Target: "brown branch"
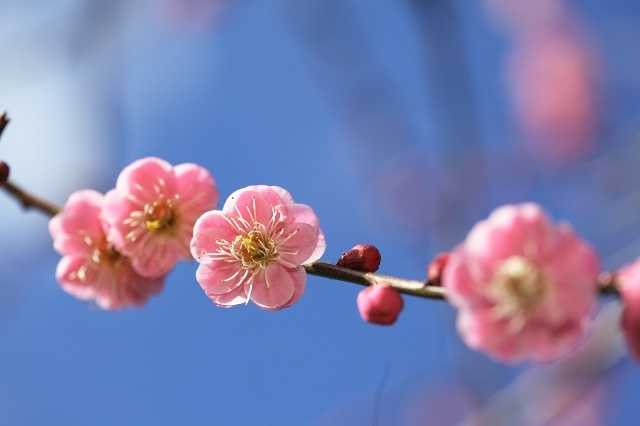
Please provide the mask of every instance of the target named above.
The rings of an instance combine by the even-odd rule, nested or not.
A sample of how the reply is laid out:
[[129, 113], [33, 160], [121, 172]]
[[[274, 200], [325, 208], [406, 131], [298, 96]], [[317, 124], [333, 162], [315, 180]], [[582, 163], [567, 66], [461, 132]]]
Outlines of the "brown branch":
[[[396, 277], [371, 273], [366, 273], [336, 266], [332, 264], [321, 262], [317, 262], [304, 266], [308, 274], [325, 278], [367, 286], [385, 283], [397, 289], [400, 293], [429, 299], [442, 300], [446, 300], [446, 292], [444, 288], [433, 283], [413, 280], [409, 280]], [[598, 292], [603, 295], [609, 295], [620, 296], [616, 286], [614, 274], [606, 272], [600, 275], [597, 280], [598, 288]]]
[[445, 299], [445, 292], [442, 287], [436, 286], [420, 281], [411, 280], [371, 273], [366, 273], [336, 266], [332, 264], [321, 262], [317, 262], [304, 266], [308, 274], [335, 280], [350, 282], [356, 284], [367, 286], [385, 283], [395, 288], [401, 293], [431, 299]]
[[50, 217], [57, 215], [61, 209], [54, 204], [40, 198], [26, 191], [11, 181], [8, 181], [0, 185], [0, 188], [18, 201], [25, 210], [33, 209], [42, 213]]

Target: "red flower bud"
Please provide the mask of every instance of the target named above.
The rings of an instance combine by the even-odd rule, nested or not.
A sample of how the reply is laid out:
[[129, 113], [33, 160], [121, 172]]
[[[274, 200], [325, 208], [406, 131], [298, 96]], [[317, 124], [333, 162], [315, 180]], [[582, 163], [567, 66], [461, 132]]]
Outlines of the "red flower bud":
[[8, 179], [10, 174], [10, 168], [8, 164], [2, 161], [0, 161], [0, 186], [7, 182]]
[[397, 290], [386, 284], [374, 285], [366, 288], [359, 293], [357, 299], [357, 305], [361, 316], [364, 321], [374, 324], [381, 325], [391, 325], [395, 323], [404, 306], [403, 299]]
[[375, 246], [366, 244], [359, 244], [342, 254], [336, 265], [338, 266], [364, 272], [376, 272], [380, 265], [381, 259], [381, 255], [379, 251]]
[[441, 285], [441, 281], [443, 273], [449, 259], [449, 252], [442, 252], [436, 256], [428, 266], [427, 277], [429, 285]]

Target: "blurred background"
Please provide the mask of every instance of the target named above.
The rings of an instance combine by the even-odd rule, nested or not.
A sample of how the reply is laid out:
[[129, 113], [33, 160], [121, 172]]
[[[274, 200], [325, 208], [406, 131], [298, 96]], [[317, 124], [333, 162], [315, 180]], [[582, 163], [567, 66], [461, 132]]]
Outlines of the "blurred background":
[[[470, 226], [502, 203], [532, 200], [543, 204], [556, 218], [568, 220], [601, 251], [606, 267], [615, 267], [640, 255], [640, 168], [636, 165], [640, 156], [640, 3], [631, 0], [585, 1], [539, 0], [57, 0], [1, 0], [0, 23], [0, 107], [13, 118], [0, 144], [0, 158], [10, 163], [15, 181], [61, 204], [76, 188], [110, 189], [123, 165], [150, 154], [175, 162], [195, 161], [213, 171], [223, 198], [239, 187], [258, 183], [282, 185], [318, 212], [329, 244], [325, 259], [332, 261], [356, 242], [374, 243], [383, 251], [383, 272], [414, 278], [424, 277], [427, 260], [463, 239]], [[388, 329], [361, 322], [354, 302], [359, 288], [310, 276], [305, 297], [293, 308], [273, 314], [255, 308], [215, 309], [194, 280], [194, 264], [181, 264], [168, 279], [166, 290], [142, 309], [108, 313], [73, 299], [60, 290], [54, 278], [56, 262], [44, 216], [23, 213], [13, 201], [0, 193], [0, 425], [492, 425], [636, 425], [640, 368], [628, 359], [617, 330], [618, 302], [605, 300], [590, 342], [571, 359], [550, 367], [502, 366], [465, 348], [456, 334], [453, 310], [446, 304], [408, 298], [398, 325]]]

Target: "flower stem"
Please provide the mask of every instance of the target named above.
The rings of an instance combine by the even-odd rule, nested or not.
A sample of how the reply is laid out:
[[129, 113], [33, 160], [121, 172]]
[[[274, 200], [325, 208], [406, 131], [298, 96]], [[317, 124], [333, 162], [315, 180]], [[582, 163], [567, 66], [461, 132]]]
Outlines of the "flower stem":
[[20, 203], [25, 210], [32, 209], [43, 213], [51, 218], [60, 212], [60, 208], [54, 204], [33, 195], [20, 187], [11, 181], [8, 181], [0, 185], [0, 188], [6, 192]]
[[366, 273], [333, 265], [328, 263], [320, 262], [316, 262], [305, 266], [306, 271], [311, 275], [367, 286], [385, 283], [395, 288], [401, 293], [425, 298], [445, 300], [445, 295], [444, 288], [421, 281], [411, 280], [371, 273]]

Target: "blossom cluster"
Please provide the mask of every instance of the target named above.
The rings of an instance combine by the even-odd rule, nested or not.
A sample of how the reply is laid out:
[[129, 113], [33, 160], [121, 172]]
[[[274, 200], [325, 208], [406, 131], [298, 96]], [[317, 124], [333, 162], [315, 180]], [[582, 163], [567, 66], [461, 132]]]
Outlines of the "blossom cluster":
[[[308, 266], [321, 258], [327, 245], [316, 214], [310, 206], [296, 203], [289, 192], [277, 186], [251, 186], [233, 192], [218, 211], [218, 187], [208, 170], [193, 164], [172, 165], [157, 158], [145, 158], [130, 165], [121, 172], [115, 188], [104, 195], [90, 189], [72, 194], [61, 212], [50, 221], [50, 229], [55, 248], [62, 256], [56, 274], [62, 288], [77, 298], [94, 301], [103, 310], [140, 305], [162, 290], [164, 279], [180, 260], [197, 260], [196, 281], [216, 306], [227, 307], [253, 302], [262, 309], [279, 310], [295, 304], [304, 293]], [[530, 203], [500, 207], [486, 219], [475, 225], [463, 242], [449, 252], [442, 253], [429, 265], [425, 287], [442, 287], [447, 300], [458, 310], [457, 325], [465, 344], [502, 361], [552, 361], [570, 353], [587, 334], [596, 307], [600, 264], [597, 252], [565, 223], [554, 223], [538, 204]], [[375, 246], [361, 244], [344, 253], [334, 268], [373, 280], [357, 297], [357, 306], [364, 321], [380, 325], [394, 325], [405, 305], [400, 293], [404, 288], [375, 275], [381, 261], [381, 254]], [[640, 260], [618, 271], [616, 282], [625, 306], [621, 325], [634, 355], [640, 359]]]
[[315, 213], [306, 205], [294, 203], [290, 194], [280, 187], [256, 186], [239, 190], [230, 196], [221, 211], [215, 209], [219, 196], [215, 181], [207, 170], [194, 164], [173, 165], [156, 158], [147, 158], [135, 162], [124, 169], [118, 178], [116, 187], [105, 195], [91, 190], [79, 191], [71, 195], [61, 212], [49, 222], [55, 248], [63, 257], [58, 265], [57, 278], [64, 290], [81, 299], [95, 301], [102, 309], [114, 309], [143, 304], [162, 289], [164, 278], [180, 261], [195, 258], [200, 264], [196, 277], [205, 292], [219, 306], [230, 306], [251, 300], [265, 309], [279, 309], [293, 304], [303, 294], [306, 278], [302, 264], [319, 258], [324, 252], [324, 239]]

